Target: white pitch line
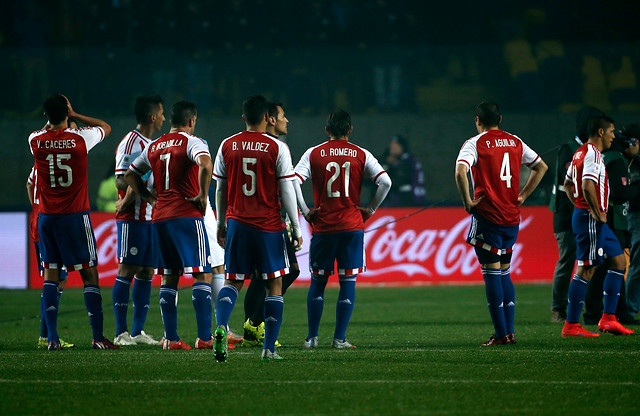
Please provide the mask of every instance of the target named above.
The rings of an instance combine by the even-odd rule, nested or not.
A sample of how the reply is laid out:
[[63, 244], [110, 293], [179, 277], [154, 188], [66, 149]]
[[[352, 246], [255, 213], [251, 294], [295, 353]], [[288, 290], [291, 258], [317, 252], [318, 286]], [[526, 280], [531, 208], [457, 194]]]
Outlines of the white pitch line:
[[[466, 379], [457, 380], [451, 379], [447, 380], [437, 379], [402, 380], [343, 380], [247, 380], [242, 382], [246, 384], [284, 384], [288, 385], [295, 384], [376, 384], [503, 384], [510, 385], [529, 384], [550, 385], [559, 386], [563, 385], [580, 386], [638, 386], [640, 382], [623, 381], [609, 382], [594, 381], [526, 380], [489, 380], [485, 379], [473, 380]], [[228, 384], [228, 380], [105, 380], [30, 380], [0, 379], [0, 384], [93, 384], [97, 385], [120, 384], [129, 384], [133, 385], [144, 384]]]

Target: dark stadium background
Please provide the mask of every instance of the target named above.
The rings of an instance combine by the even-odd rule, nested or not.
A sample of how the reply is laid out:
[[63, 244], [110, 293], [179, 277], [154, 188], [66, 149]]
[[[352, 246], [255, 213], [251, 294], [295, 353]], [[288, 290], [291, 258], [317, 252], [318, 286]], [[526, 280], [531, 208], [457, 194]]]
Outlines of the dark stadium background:
[[[584, 104], [594, 105], [610, 113], [619, 125], [639, 120], [638, 69], [640, 65], [640, 34], [631, 2], [570, 1], [511, 2], [456, 2], [311, 0], [229, 1], [110, 0], [97, 2], [32, 0], [5, 2], [0, 17], [0, 77], [2, 88], [0, 103], [0, 162], [5, 174], [0, 211], [29, 210], [24, 185], [32, 163], [26, 140], [29, 133], [45, 124], [41, 112], [42, 99], [54, 91], [66, 94], [78, 112], [104, 119], [114, 127], [111, 136], [90, 154], [90, 197], [93, 204], [98, 184], [110, 171], [117, 142], [136, 124], [131, 111], [136, 95], [161, 93], [167, 107], [180, 98], [195, 101], [200, 108], [196, 134], [208, 140], [213, 152], [223, 138], [243, 128], [240, 113], [241, 99], [256, 92], [284, 103], [290, 122], [288, 139], [295, 163], [305, 148], [324, 140], [324, 117], [338, 106], [352, 113], [355, 129], [352, 139], [379, 155], [395, 133], [407, 136], [425, 169], [428, 200], [458, 204], [453, 181], [453, 161], [462, 142], [475, 133], [471, 111], [480, 100], [490, 99], [501, 103], [504, 114], [503, 128], [521, 136], [553, 167], [555, 146], [574, 135], [574, 113]], [[530, 203], [546, 204], [550, 186], [543, 184]]]

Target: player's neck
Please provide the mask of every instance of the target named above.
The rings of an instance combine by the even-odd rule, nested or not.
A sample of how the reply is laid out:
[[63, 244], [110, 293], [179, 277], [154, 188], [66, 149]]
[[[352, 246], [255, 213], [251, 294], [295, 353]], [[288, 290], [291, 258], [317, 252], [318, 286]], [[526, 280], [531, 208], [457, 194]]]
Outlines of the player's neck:
[[593, 138], [589, 138], [588, 143], [590, 143], [596, 147], [597, 147], [600, 152], [604, 151], [603, 150], [602, 140], [600, 138], [596, 137], [591, 137]]
[[185, 132], [188, 134], [192, 134], [193, 130], [187, 126], [177, 126], [175, 127], [171, 127], [170, 132], [171, 133]]
[[246, 126], [246, 130], [248, 131], [255, 132], [263, 133], [267, 132], [267, 130], [266, 123], [260, 123], [262, 124], [251, 125], [247, 124]]
[[65, 120], [57, 124], [51, 125], [50, 123], [48, 128], [47, 126], [47, 130], [54, 131], [63, 130], [67, 128], [68, 128], [68, 122], [66, 118]]
[[340, 140], [347, 141], [349, 140], [349, 136], [344, 136], [338, 137], [330, 136], [330, 140]]
[[155, 132], [152, 125], [150, 124], [137, 124], [136, 129], [137, 130], [139, 131], [141, 135], [148, 139], [152, 139], [152, 137]]

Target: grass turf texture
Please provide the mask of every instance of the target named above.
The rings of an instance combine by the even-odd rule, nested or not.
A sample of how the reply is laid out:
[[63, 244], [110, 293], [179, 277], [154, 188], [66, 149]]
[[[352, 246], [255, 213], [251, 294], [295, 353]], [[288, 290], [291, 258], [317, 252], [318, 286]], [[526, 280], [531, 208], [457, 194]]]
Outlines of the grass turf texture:
[[[330, 348], [335, 318], [336, 289], [327, 289], [319, 348], [310, 351], [300, 347], [306, 335], [306, 289], [291, 288], [285, 297], [284, 321], [279, 339], [285, 347], [278, 350], [285, 360], [279, 362], [261, 363], [259, 348], [241, 348], [231, 351], [228, 363], [216, 363], [211, 351], [162, 351], [159, 347], [143, 346], [125, 347], [119, 351], [90, 350], [91, 334], [81, 290], [65, 290], [60, 304], [59, 333], [66, 340], [76, 343], [76, 349], [53, 352], [35, 349], [39, 331], [39, 291], [0, 291], [0, 415], [45, 414], [167, 414], [184, 415], [201, 413], [301, 415], [342, 414], [358, 415], [391, 414], [491, 415], [498, 414], [598, 414], [637, 415], [640, 411], [640, 337], [604, 334], [598, 338], [564, 339], [560, 336], [561, 324], [550, 324], [549, 302], [551, 290], [547, 285], [517, 285], [517, 346], [483, 347], [479, 345], [493, 333], [482, 286], [453, 287], [359, 288], [348, 337], [357, 350], [337, 350]], [[180, 291], [178, 331], [184, 341], [192, 346], [197, 334], [189, 289]], [[163, 330], [155, 288], [145, 330], [159, 339]], [[102, 290], [106, 336], [113, 340], [115, 326], [109, 289]], [[242, 294], [230, 321], [232, 329], [241, 330], [243, 321]]]

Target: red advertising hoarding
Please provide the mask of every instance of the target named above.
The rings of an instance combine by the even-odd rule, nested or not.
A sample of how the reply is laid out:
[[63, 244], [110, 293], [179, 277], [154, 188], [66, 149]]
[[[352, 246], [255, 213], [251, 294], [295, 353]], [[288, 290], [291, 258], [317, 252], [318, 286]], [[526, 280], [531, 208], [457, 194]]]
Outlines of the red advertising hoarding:
[[[461, 208], [431, 208], [418, 212], [416, 208], [381, 209], [368, 221], [365, 238], [367, 265], [367, 271], [358, 277], [358, 285], [395, 285], [399, 286], [433, 284], [481, 284], [483, 280], [473, 248], [464, 242], [470, 223], [470, 216]], [[557, 247], [552, 228], [552, 213], [545, 207], [523, 207], [519, 234], [513, 253], [511, 276], [515, 282], [551, 282], [557, 256]], [[117, 273], [117, 230], [114, 215], [106, 213], [93, 213], [91, 216], [97, 242], [100, 282], [101, 286], [108, 287], [112, 286]], [[296, 284], [305, 284], [309, 281], [308, 262], [308, 249], [311, 236], [308, 224], [301, 217], [304, 245], [298, 256], [301, 272]], [[42, 278], [38, 275], [35, 256], [31, 249], [30, 270], [30, 288], [42, 287]], [[72, 272], [67, 287], [77, 287], [82, 285], [78, 272]], [[193, 282], [188, 274], [181, 282], [188, 286]], [[160, 285], [160, 279], [156, 277], [153, 285]]]

